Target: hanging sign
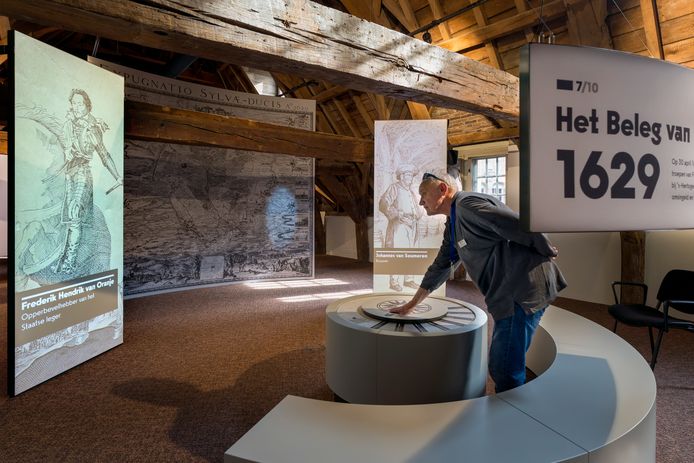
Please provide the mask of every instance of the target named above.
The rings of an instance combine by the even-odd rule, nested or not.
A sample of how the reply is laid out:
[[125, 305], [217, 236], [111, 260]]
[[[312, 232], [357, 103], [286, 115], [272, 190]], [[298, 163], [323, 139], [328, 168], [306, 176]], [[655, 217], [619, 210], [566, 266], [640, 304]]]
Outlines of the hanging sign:
[[631, 54], [595, 48], [532, 44], [523, 48], [521, 55], [521, 219], [526, 229], [540, 232], [581, 231], [614, 231], [694, 228], [694, 149], [691, 132], [694, 127], [694, 71], [675, 64]]

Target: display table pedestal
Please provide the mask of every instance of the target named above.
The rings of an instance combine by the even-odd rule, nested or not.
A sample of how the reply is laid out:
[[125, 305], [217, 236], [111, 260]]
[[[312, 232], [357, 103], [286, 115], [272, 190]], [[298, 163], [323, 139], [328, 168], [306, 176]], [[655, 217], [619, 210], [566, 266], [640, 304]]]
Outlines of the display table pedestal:
[[479, 397], [485, 394], [487, 371], [487, 316], [481, 309], [465, 302], [443, 297], [428, 297], [409, 316], [403, 317], [388, 313], [389, 308], [406, 302], [402, 295], [389, 293], [377, 293], [346, 298], [332, 303], [326, 308], [326, 375], [328, 385], [336, 395], [350, 403], [373, 404], [419, 404], [445, 402]]

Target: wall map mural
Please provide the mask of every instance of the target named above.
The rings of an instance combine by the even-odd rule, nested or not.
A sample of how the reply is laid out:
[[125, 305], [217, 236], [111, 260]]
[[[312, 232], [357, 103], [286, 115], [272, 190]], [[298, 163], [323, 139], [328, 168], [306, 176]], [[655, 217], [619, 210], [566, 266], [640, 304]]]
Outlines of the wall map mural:
[[[262, 279], [313, 277], [313, 215], [314, 159], [234, 150], [126, 140], [125, 183], [125, 295], [134, 295], [213, 284]], [[90, 62], [124, 76], [126, 99], [254, 120], [310, 130], [315, 128], [315, 101], [248, 94], [171, 79], [90, 58]]]
[[232, 150], [146, 142], [128, 141], [125, 183], [125, 289], [127, 294], [213, 283], [274, 278], [309, 277], [313, 276], [313, 159]]

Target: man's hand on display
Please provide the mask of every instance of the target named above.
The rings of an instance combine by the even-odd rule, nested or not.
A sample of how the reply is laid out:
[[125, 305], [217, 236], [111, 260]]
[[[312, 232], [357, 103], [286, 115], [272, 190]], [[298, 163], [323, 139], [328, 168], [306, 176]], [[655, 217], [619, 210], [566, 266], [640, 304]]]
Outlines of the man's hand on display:
[[410, 302], [406, 303], [406, 304], [389, 309], [389, 312], [404, 316], [408, 314], [414, 309], [415, 305]]

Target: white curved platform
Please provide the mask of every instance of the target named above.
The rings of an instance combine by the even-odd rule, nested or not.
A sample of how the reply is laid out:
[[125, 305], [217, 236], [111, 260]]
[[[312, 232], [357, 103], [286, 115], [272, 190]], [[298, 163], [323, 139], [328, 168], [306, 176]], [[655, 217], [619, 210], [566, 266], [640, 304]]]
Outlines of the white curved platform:
[[540, 376], [523, 386], [500, 394], [455, 402], [421, 405], [363, 405], [336, 403], [288, 396], [225, 453], [225, 462], [281, 462], [285, 463], [378, 461], [383, 462], [448, 462], [452, 461], [533, 463], [548, 462], [655, 462], [655, 378], [643, 357], [626, 342], [608, 330], [586, 319], [551, 305], [545, 313], [528, 355], [528, 366]]
[[407, 299], [392, 293], [375, 293], [346, 298], [329, 304], [326, 310], [326, 380], [331, 390], [341, 398], [351, 403], [388, 405], [399, 404], [420, 404], [448, 402], [479, 397], [485, 394], [487, 371], [487, 314], [474, 305], [450, 298], [431, 296], [421, 302], [413, 315], [399, 316], [388, 312], [389, 308], [405, 303]]

